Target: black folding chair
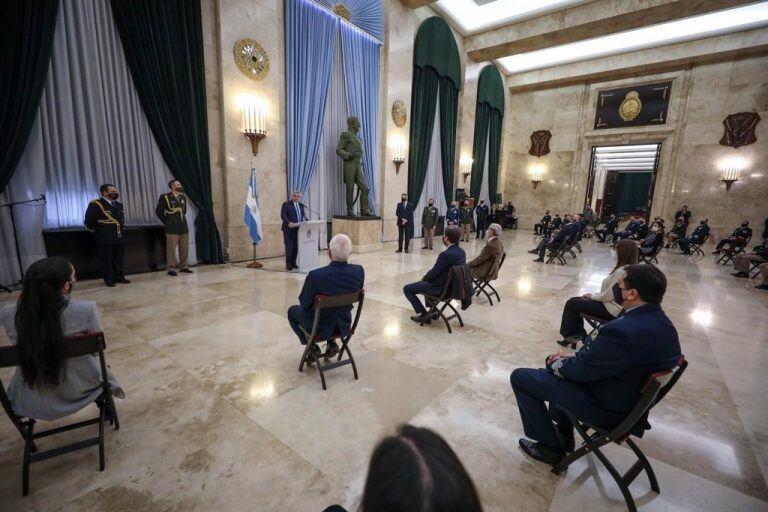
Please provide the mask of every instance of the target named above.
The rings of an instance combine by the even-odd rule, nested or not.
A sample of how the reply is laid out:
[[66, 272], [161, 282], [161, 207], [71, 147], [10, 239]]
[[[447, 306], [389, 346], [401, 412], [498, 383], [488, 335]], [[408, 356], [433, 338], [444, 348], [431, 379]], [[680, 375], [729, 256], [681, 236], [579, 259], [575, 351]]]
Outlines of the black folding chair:
[[728, 249], [724, 249], [715, 263], [724, 265], [733, 264], [736, 256], [744, 252], [752, 237], [751, 235], [745, 239], [737, 239], [729, 245]]
[[[594, 340], [594, 334], [598, 332], [601, 327], [610, 321], [605, 319], [593, 316], [582, 312], [579, 316], [590, 325], [591, 331], [586, 335], [590, 338]], [[574, 350], [576, 345], [574, 342], [573, 346]]]
[[[420, 326], [423, 326], [427, 319], [431, 320], [441, 318], [444, 322], [449, 333], [453, 332], [449, 321], [453, 319], [458, 319], [460, 326], [464, 326], [463, 320], [460, 314], [451, 301], [455, 299], [462, 300], [472, 296], [472, 290], [462, 290], [462, 293], [467, 295], [455, 296], [451, 293], [453, 280], [460, 279], [463, 281], [465, 275], [469, 273], [468, 265], [464, 264], [460, 265], [456, 265], [450, 268], [448, 277], [440, 296], [436, 296], [424, 293], [425, 300], [429, 309], [424, 321], [420, 322]], [[450, 316], [446, 316], [445, 309], [449, 309], [453, 312]]]
[[655, 261], [656, 265], [659, 263], [657, 257], [661, 251], [663, 247], [663, 242], [654, 248], [654, 249], [651, 253], [645, 254], [639, 251], [639, 262], [653, 265]]
[[[636, 507], [629, 486], [641, 472], [645, 471], [653, 491], [660, 494], [659, 483], [647, 458], [640, 449], [630, 438], [632, 428], [668, 393], [681, 377], [688, 365], [684, 357], [681, 357], [676, 367], [669, 371], [651, 374], [642, 389], [642, 395], [639, 401], [618, 426], [609, 430], [583, 422], [565, 409], [560, 408], [567, 416], [584, 441], [578, 448], [569, 454], [553, 468], [552, 473], [559, 474], [566, 470], [573, 462], [590, 453], [594, 453], [607, 469], [620, 488], [630, 512], [636, 512]], [[622, 476], [599, 448], [612, 442], [617, 444], [626, 443], [638, 459]]]
[[546, 265], [554, 261], [559, 261], [562, 265], [566, 265], [567, 261], [565, 260], [564, 255], [566, 251], [571, 238], [572, 237], [568, 237], [562, 242], [560, 246], [554, 249], [549, 249], [548, 259], [546, 261]]
[[750, 263], [750, 267], [748, 271], [748, 275], [753, 279], [757, 277], [760, 273], [759, 266], [763, 263], [765, 263], [765, 261], [760, 262], [758, 261], [751, 261]]
[[701, 247], [708, 241], [709, 235], [706, 235], [701, 242], [698, 243], [692, 242], [688, 245], [692, 255], [699, 255], [703, 257], [705, 256], [705, 254]]
[[[335, 368], [351, 364], [353, 370], [354, 378], [358, 380], [358, 373], [353, 356], [348, 344], [354, 334], [360, 318], [364, 299], [364, 289], [349, 293], [329, 296], [325, 295], [316, 295], [314, 303], [315, 315], [311, 332], [307, 333], [303, 326], [299, 326], [307, 341], [299, 366], [299, 372], [302, 372], [305, 364], [310, 365], [314, 364], [320, 376], [323, 390], [326, 390], [325, 372]], [[318, 326], [322, 311], [324, 310], [346, 306], [353, 306], [357, 302], [355, 317], [347, 336], [342, 336], [340, 332], [336, 331], [328, 339], [318, 335]], [[319, 343], [331, 341], [337, 339], [341, 342], [341, 347], [337, 354], [329, 354], [327, 344], [325, 353], [320, 350]], [[338, 355], [336, 362], [327, 363], [327, 361]], [[341, 359], [346, 351], [348, 358]], [[320, 359], [324, 359], [326, 363], [321, 363]]]
[[[106, 345], [103, 332], [94, 332], [65, 338], [63, 345], [65, 359], [98, 353], [102, 378], [102, 392], [95, 402], [99, 410], [98, 417], [38, 432], [34, 432], [36, 419], [19, 416], [13, 410], [4, 385], [0, 379], [0, 401], [5, 412], [21, 435], [24, 441], [24, 449], [22, 465], [22, 495], [27, 496], [29, 492], [29, 466], [34, 463], [82, 449], [97, 445], [99, 449], [99, 471], [105, 471], [105, 457], [104, 438], [105, 424], [108, 420], [115, 428], [119, 430], [119, 421], [111, 390], [109, 386], [104, 352]], [[98, 436], [39, 452], [35, 440], [86, 427], [98, 424]], [[0, 346], [0, 368], [18, 367], [20, 363], [17, 345]]]
[[[491, 306], [493, 306], [493, 301], [491, 295], [493, 293], [496, 297], [498, 302], [500, 302], [500, 297], [496, 289], [492, 285], [490, 275], [491, 269], [486, 277], [475, 279], [473, 277], [473, 281], [475, 288], [474, 295], [479, 297], [480, 293], [484, 293], [488, 299]], [[506, 258], [506, 253], [503, 253], [499, 262], [498, 269], [499, 272]], [[487, 292], [489, 288], [491, 293]]]

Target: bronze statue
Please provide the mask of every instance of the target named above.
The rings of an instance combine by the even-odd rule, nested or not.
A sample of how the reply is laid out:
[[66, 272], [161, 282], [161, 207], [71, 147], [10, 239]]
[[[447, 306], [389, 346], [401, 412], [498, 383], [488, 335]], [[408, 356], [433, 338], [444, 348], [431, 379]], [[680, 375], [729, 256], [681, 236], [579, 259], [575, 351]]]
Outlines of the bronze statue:
[[356, 201], [354, 194], [354, 186], [357, 185], [360, 197], [360, 210], [363, 216], [373, 216], [369, 206], [369, 189], [362, 171], [361, 159], [363, 154], [363, 144], [358, 135], [360, 127], [360, 120], [354, 116], [347, 119], [348, 130], [341, 133], [336, 152], [344, 160], [343, 177], [346, 188], [346, 194], [347, 216], [354, 216], [353, 208]]

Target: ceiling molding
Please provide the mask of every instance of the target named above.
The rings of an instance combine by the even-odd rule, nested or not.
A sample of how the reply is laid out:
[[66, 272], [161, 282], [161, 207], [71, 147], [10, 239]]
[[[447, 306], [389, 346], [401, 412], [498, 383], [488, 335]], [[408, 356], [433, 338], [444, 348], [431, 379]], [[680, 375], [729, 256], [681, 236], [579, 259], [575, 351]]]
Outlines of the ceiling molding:
[[401, 0], [403, 5], [410, 8], [415, 9], [432, 4], [433, 4], [438, 0]]

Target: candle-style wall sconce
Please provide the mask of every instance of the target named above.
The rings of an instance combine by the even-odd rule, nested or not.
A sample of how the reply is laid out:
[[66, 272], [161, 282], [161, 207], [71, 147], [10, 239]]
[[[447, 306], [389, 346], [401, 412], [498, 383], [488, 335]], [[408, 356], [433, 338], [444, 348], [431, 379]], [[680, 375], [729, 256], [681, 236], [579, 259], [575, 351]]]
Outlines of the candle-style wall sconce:
[[401, 165], [405, 162], [406, 156], [405, 144], [401, 140], [395, 141], [394, 147], [393, 162], [395, 165], [396, 170], [396, 174], [399, 174], [399, 170]]
[[255, 157], [258, 153], [259, 142], [267, 136], [266, 124], [266, 109], [263, 104], [256, 102], [248, 102], [241, 108], [242, 123], [242, 127], [245, 137], [249, 139], [251, 143], [252, 153]]

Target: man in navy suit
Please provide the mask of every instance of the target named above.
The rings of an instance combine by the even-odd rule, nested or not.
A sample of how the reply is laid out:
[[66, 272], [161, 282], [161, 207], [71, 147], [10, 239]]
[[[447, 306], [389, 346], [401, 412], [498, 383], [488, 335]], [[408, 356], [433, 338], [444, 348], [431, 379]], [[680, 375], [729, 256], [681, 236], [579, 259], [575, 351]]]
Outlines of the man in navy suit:
[[407, 200], [407, 194], [403, 193], [401, 196], [401, 202], [397, 204], [396, 212], [398, 231], [398, 246], [397, 253], [402, 253], [404, 242], [405, 252], [408, 253], [410, 240], [414, 236], [413, 225], [413, 213], [414, 205]]
[[[640, 399], [644, 382], [653, 373], [671, 370], [678, 364], [681, 354], [677, 331], [660, 306], [666, 287], [666, 278], [660, 270], [652, 265], [637, 264], [626, 266], [625, 277], [619, 280], [617, 299], [625, 311], [624, 315], [604, 325], [595, 340], [587, 343], [574, 355], [552, 354], [546, 358], [546, 369], [518, 368], [511, 373], [510, 381], [517, 400], [525, 433], [529, 439], [521, 438], [519, 442], [521, 449], [535, 459], [555, 466], [574, 447], [573, 427], [567, 416], [556, 407], [565, 408], [576, 417], [591, 424], [609, 429], [617, 426]], [[644, 418], [631, 431], [638, 436], [650, 426]]]
[[[307, 341], [299, 326], [303, 327], [307, 333], [311, 332], [315, 314], [314, 303], [316, 295], [338, 295], [357, 291], [364, 288], [364, 270], [362, 266], [347, 263], [352, 251], [352, 242], [346, 234], [336, 234], [329, 243], [329, 254], [331, 261], [329, 265], [313, 270], [308, 273], [299, 297], [300, 304], [289, 307], [287, 314], [290, 326], [299, 338], [300, 342], [305, 345]], [[352, 306], [345, 306], [322, 311], [318, 326], [318, 335], [326, 339], [339, 332], [343, 337], [348, 335], [352, 320], [351, 316]], [[338, 347], [332, 339], [327, 343], [326, 354], [330, 357], [338, 353]]]
[[683, 254], [691, 255], [690, 248], [691, 243], [702, 244], [711, 231], [708, 225], [708, 219], [701, 219], [700, 225], [696, 227], [689, 237], [683, 238], [678, 240], [678, 244]]
[[298, 250], [298, 232], [300, 223], [306, 220], [305, 207], [300, 201], [301, 197], [301, 192], [297, 191], [293, 191], [290, 200], [283, 203], [281, 209], [282, 230], [284, 239], [285, 250], [286, 270], [289, 271], [298, 268], [296, 261]]
[[571, 216], [567, 215], [565, 217], [565, 224], [557, 233], [553, 239], [548, 235], [543, 238], [534, 250], [528, 252], [538, 254], [538, 258], [532, 261], [537, 262], [544, 262], [544, 258], [547, 248], [556, 249], [567, 239], [576, 236], [581, 228], [581, 224], [577, 222]]
[[403, 292], [417, 314], [410, 318], [418, 323], [430, 323], [431, 319], [426, 318], [428, 312], [416, 294], [427, 294], [439, 296], [443, 290], [451, 268], [456, 265], [466, 264], [466, 253], [459, 245], [461, 234], [460, 228], [456, 226], [447, 226], [444, 231], [443, 242], [447, 247], [438, 257], [433, 267], [423, 276], [422, 280], [414, 283], [408, 284], [403, 288]]

